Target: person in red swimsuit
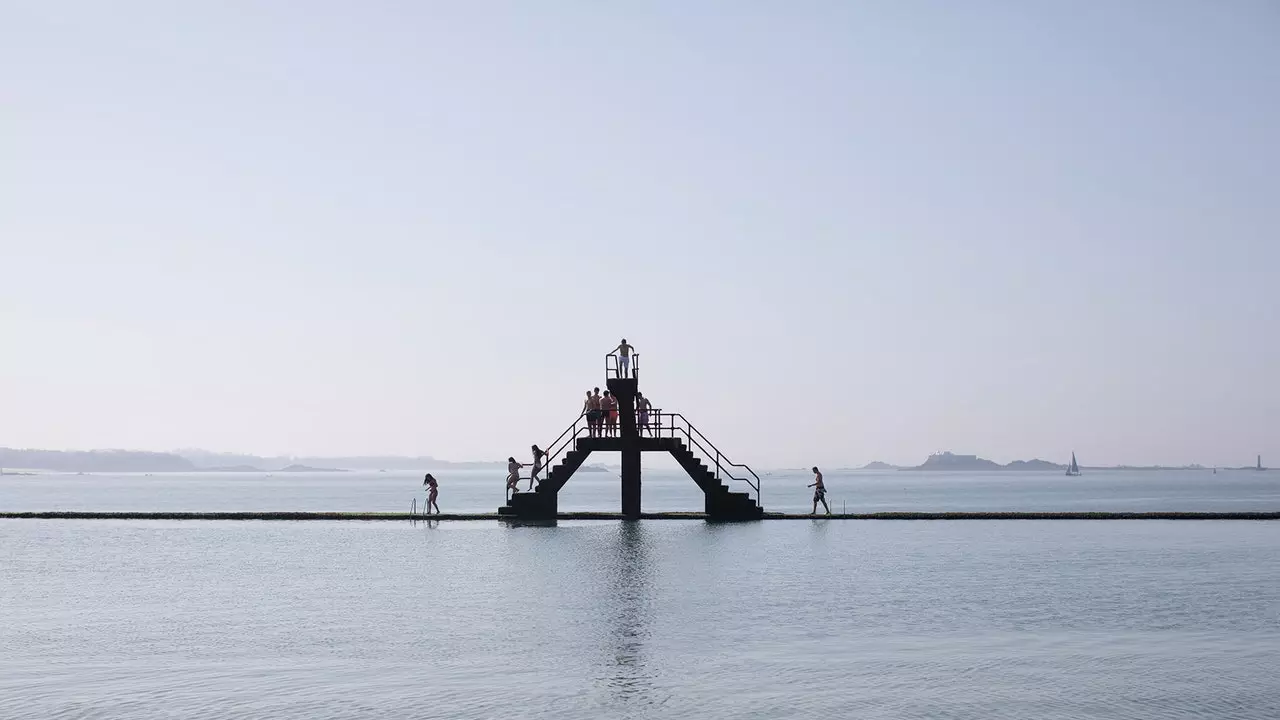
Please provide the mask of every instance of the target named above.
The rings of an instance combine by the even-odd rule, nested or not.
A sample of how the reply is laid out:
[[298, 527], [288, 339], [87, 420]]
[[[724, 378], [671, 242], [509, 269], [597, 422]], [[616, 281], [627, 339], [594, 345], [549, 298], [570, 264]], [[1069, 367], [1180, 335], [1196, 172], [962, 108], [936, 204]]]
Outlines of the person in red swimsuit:
[[607, 435], [613, 437], [617, 436], [619, 414], [617, 397], [606, 391], [604, 398], [607, 416]]

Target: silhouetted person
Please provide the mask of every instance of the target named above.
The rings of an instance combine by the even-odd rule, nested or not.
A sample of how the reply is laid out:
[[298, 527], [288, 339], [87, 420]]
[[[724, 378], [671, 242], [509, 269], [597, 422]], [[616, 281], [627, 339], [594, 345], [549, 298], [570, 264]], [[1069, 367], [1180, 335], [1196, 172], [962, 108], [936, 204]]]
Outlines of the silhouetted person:
[[821, 502], [823, 506], [826, 510], [826, 514], [830, 515], [831, 511], [825, 499], [826, 492], [822, 474], [816, 466], [811, 469], [815, 476], [815, 482], [806, 487], [815, 487], [813, 499], [813, 506], [812, 515], [816, 515], [817, 503]]
[[543, 468], [543, 461], [545, 454], [535, 443], [531, 448], [533, 458], [533, 462], [529, 490], [533, 490], [535, 482], [538, 481], [537, 475]]
[[426, 474], [424, 478], [424, 484], [428, 489], [428, 503], [427, 512], [429, 515], [431, 507], [435, 507], [436, 514], [440, 514], [440, 510], [437, 503], [438, 487], [438, 481], [430, 474]]
[[617, 435], [618, 421], [618, 399], [607, 390], [604, 394], [602, 407], [606, 420], [606, 433], [609, 437], [613, 437]]
[[598, 437], [602, 434], [603, 418], [603, 399], [600, 395], [600, 390], [597, 386], [594, 390], [594, 395], [589, 394], [587, 403], [588, 409], [587, 415], [589, 427], [589, 433], [590, 437]]
[[636, 408], [637, 416], [638, 434], [643, 435], [647, 429], [652, 432], [649, 426], [649, 413], [651, 409], [651, 402], [638, 391], [636, 394]]
[[513, 459], [515, 457], [509, 457], [508, 464], [507, 489], [513, 492], [518, 492], [519, 470], [524, 466]]
[[619, 372], [619, 376], [623, 378], [627, 377], [630, 370], [631, 362], [631, 356], [634, 351], [634, 347], [628, 344], [624, 337], [618, 346], [613, 350], [618, 354]]

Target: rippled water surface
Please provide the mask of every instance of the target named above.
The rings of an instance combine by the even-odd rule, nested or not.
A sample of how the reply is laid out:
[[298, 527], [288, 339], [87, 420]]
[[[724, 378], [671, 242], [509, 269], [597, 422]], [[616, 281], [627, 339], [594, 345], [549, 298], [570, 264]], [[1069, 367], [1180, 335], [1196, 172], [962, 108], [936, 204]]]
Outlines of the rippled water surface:
[[0, 715], [6, 718], [489, 718], [496, 717], [1259, 718], [1280, 718], [1280, 524], [1265, 522], [1062, 521], [860, 522], [823, 520], [714, 526], [700, 521], [566, 522], [556, 527], [505, 527], [495, 523], [161, 522], [0, 520]]

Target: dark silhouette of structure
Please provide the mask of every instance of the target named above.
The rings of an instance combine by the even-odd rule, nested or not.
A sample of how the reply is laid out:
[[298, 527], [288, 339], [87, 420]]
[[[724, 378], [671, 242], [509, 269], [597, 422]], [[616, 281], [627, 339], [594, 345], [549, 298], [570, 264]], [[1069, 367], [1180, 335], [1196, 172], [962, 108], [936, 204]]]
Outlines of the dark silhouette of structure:
[[[591, 437], [584, 417], [579, 417], [548, 449], [545, 464], [552, 468], [532, 492], [514, 492], [498, 511], [500, 515], [529, 520], [549, 520], [557, 518], [558, 493], [593, 452], [621, 452], [621, 511], [625, 519], [640, 519], [642, 486], [641, 455], [646, 452], [665, 452], [673, 456], [704, 493], [706, 515], [713, 520], [752, 520], [762, 518], [763, 510], [759, 503], [759, 478], [748, 466], [731, 462], [699, 431], [680, 414], [653, 410], [648, 413], [649, 435], [641, 436], [638, 430], [635, 400], [638, 388], [639, 354], [631, 354], [631, 373], [620, 367], [614, 354], [606, 357], [607, 389], [618, 401], [619, 433], [618, 437]], [[731, 491], [730, 482], [742, 482], [755, 493]]]

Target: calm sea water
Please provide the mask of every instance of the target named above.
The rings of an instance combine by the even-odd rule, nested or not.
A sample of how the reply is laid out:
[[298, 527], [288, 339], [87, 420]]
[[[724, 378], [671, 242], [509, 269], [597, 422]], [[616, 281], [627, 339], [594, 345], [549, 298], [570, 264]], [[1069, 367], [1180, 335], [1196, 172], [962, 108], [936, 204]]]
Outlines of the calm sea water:
[[1266, 718], [1280, 716], [1280, 523], [1124, 521], [858, 522], [819, 519], [722, 526], [695, 521], [565, 522], [556, 527], [507, 527], [494, 523], [0, 521], [0, 715], [7, 719], [44, 718], [767, 718]]
[[[510, 527], [497, 523], [160, 522], [0, 520], [0, 718], [383, 718], [600, 717], [1153, 718], [1277, 718], [1280, 705], [1280, 522], [859, 522], [818, 520], [721, 526], [696, 521], [564, 522], [555, 527]], [[1114, 472], [1071, 478], [1055, 475], [889, 473], [829, 473], [832, 501], [851, 510], [1279, 510], [1280, 474]], [[371, 473], [298, 475], [54, 475], [0, 478], [0, 508], [11, 510], [405, 510], [422, 493], [416, 473]], [[502, 500], [502, 478], [491, 471], [439, 472], [445, 510], [491, 512]], [[701, 506], [696, 485], [669, 468], [651, 467], [644, 480], [648, 510], [689, 510]], [[611, 510], [619, 506], [616, 474], [576, 475], [561, 496], [564, 509]], [[780, 510], [809, 510], [808, 475], [794, 471], [765, 477], [765, 506]]]
[[[1217, 511], [1280, 510], [1280, 472], [1138, 471], [1093, 472], [1072, 479], [1058, 473], [827, 472], [825, 476], [834, 511], [946, 510], [1033, 511], [1072, 510], [1131, 511], [1150, 510]], [[0, 476], [0, 510], [205, 511], [315, 510], [408, 512], [413, 498], [424, 499], [420, 473], [372, 472], [296, 474], [173, 474]], [[435, 471], [441, 485], [439, 502], [444, 512], [493, 512], [504, 503], [505, 470]], [[664, 463], [646, 458], [642, 504], [646, 511], [701, 510], [703, 497], [695, 484], [668, 460]], [[619, 511], [621, 483], [616, 473], [577, 473], [561, 491], [561, 510]], [[777, 471], [762, 478], [762, 501], [767, 510], [810, 511], [809, 473]]]

